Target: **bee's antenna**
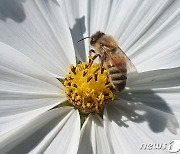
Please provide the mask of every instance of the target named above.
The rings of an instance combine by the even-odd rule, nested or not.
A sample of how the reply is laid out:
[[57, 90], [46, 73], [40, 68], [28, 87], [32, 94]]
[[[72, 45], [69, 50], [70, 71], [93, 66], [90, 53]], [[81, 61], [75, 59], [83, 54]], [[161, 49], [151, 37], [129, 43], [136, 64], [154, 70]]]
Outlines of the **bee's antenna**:
[[86, 37], [82, 39], [77, 42], [78, 43], [83, 40], [88, 38], [92, 38], [90, 37]]

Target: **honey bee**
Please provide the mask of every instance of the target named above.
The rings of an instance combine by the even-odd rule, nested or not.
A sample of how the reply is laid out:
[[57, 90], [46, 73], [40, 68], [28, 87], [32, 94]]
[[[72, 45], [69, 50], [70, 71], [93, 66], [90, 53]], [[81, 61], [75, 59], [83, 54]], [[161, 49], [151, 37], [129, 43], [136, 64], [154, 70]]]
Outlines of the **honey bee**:
[[90, 44], [93, 49], [92, 48], [89, 52], [91, 58], [91, 54], [94, 53], [95, 54], [91, 60], [90, 58], [90, 65], [92, 65], [93, 61], [98, 57], [100, 58], [101, 62], [101, 68], [105, 63], [105, 67], [108, 71], [111, 83], [112, 83], [116, 91], [121, 91], [125, 88], [126, 84], [127, 77], [129, 73], [133, 73], [137, 72], [137, 71], [134, 65], [128, 57], [120, 48], [118, 45], [117, 41], [111, 36], [99, 31], [96, 32], [96, 33], [89, 37], [85, 37], [88, 38], [90, 38]]

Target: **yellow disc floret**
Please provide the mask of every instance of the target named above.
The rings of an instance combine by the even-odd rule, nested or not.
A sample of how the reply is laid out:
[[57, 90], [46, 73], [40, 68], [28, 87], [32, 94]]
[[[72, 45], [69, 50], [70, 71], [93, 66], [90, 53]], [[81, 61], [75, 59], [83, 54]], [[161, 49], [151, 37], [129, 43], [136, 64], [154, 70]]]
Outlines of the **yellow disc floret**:
[[64, 81], [64, 84], [66, 88], [66, 94], [68, 99], [70, 103], [76, 107], [83, 113], [98, 113], [102, 110], [104, 109], [105, 104], [114, 99], [115, 95], [115, 91], [109, 79], [107, 70], [103, 67], [101, 68], [99, 64], [97, 64], [93, 63], [90, 67], [88, 62], [84, 62], [84, 63], [79, 64], [75, 67], [72, 65], [70, 65], [70, 69]]

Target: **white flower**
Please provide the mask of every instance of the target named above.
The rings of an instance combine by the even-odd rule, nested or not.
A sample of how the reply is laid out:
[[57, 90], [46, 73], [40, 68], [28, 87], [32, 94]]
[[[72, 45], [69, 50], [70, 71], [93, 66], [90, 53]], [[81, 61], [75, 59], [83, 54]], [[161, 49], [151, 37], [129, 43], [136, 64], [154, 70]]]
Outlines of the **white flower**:
[[[101, 0], [83, 1], [64, 0], [57, 2], [54, 0], [22, 0], [16, 1], [2, 0], [0, 4], [0, 113], [0, 153], [93, 153], [126, 153], [153, 152], [156, 150], [140, 149], [143, 144], [167, 144], [166, 151], [171, 140], [180, 139], [179, 131], [180, 113], [179, 109], [180, 91], [180, 63], [179, 59], [180, 53], [180, 1], [162, 0], [149, 0], [145, 1], [133, 0], [122, 1], [122, 0], [107, 1]], [[138, 76], [130, 78], [128, 84], [129, 88], [118, 94], [118, 100], [111, 103], [104, 109], [103, 119], [96, 115], [90, 115], [86, 120], [81, 129], [79, 112], [72, 107], [52, 108], [66, 100], [66, 96], [60, 92], [64, 91], [64, 86], [55, 78], [64, 78], [68, 71], [70, 63], [75, 65], [75, 58], [76, 56], [83, 61], [87, 61], [89, 47], [88, 42], [76, 44], [78, 40], [86, 36], [90, 36], [98, 30], [100, 30], [111, 35], [118, 40], [119, 44], [135, 65], [139, 73]]]

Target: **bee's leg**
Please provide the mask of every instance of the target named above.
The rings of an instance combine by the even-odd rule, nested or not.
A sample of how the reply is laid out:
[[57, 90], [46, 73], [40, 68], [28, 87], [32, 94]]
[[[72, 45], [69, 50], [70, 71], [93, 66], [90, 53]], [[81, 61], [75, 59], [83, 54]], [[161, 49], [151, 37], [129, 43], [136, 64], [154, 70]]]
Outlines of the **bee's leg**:
[[106, 59], [106, 56], [104, 52], [100, 58], [101, 58], [101, 65], [100, 65], [102, 69], [105, 59]]
[[95, 50], [91, 49], [90, 51], [89, 49], [89, 63], [91, 63], [92, 59], [92, 53], [95, 53]]
[[95, 53], [95, 50], [91, 49], [89, 51], [89, 56], [92, 56], [92, 53]]
[[102, 74], [104, 70], [103, 65], [106, 59], [106, 55], [105, 52], [104, 52], [101, 57], [101, 62], [100, 66], [101, 70], [101, 74]]
[[101, 59], [101, 55], [99, 54], [97, 54], [93, 56], [89, 61], [89, 66], [87, 67], [91, 67], [91, 65], [92, 65], [94, 60], [99, 56]]
[[[92, 59], [93, 60], [92, 63], [99, 55], [100, 61], [101, 59], [101, 64], [99, 68], [98, 68], [93, 72], [95, 73], [100, 69], [102, 68], [103, 64], [102, 58], [100, 54], [96, 54]], [[91, 63], [91, 65], [92, 65], [92, 64]]]

